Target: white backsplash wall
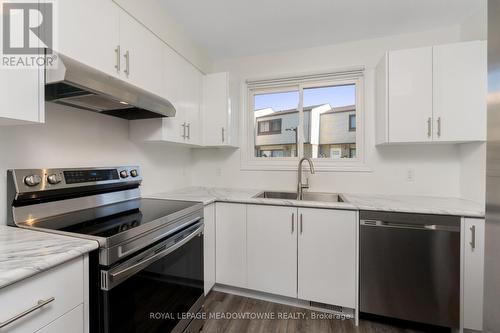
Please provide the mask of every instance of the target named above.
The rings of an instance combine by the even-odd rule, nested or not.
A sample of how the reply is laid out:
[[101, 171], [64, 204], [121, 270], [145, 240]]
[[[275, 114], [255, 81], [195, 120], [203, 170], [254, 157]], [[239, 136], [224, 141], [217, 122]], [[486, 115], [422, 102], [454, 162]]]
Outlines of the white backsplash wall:
[[[374, 111], [375, 97], [374, 69], [386, 50], [407, 48], [455, 42], [461, 41], [461, 26], [452, 26], [437, 30], [412, 34], [387, 37], [282, 53], [255, 56], [221, 61], [215, 64], [217, 71], [229, 71], [233, 81], [233, 89], [237, 89], [245, 79], [352, 67], [362, 65], [366, 67], [365, 82], [365, 148], [367, 165], [371, 168], [372, 172], [322, 172], [310, 177], [311, 191], [328, 191], [444, 196], [461, 197], [460, 184], [461, 168], [460, 166], [459, 145], [410, 145], [375, 147]], [[276, 171], [241, 171], [240, 166], [240, 150], [193, 150], [193, 184], [197, 185], [294, 190], [296, 185], [296, 172]], [[241, 113], [242, 107], [238, 101], [233, 101], [233, 105], [238, 105]]]
[[46, 123], [42, 125], [32, 125], [0, 127], [0, 225], [5, 223], [6, 209], [6, 170], [10, 168], [76, 167], [85, 166], [102, 166], [137, 165], [141, 166], [144, 178], [142, 189], [143, 194], [168, 191], [190, 185], [190, 176], [191, 154], [189, 149], [158, 144], [138, 144], [130, 141], [128, 137], [128, 121], [117, 118], [48, 103], [46, 107]]

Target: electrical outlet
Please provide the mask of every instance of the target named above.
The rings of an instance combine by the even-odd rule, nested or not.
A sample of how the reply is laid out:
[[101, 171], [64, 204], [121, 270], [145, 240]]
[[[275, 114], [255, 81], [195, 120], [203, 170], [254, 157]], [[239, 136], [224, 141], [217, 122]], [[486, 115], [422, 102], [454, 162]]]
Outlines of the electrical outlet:
[[414, 182], [415, 180], [415, 175], [414, 170], [410, 169], [407, 172], [407, 182]]

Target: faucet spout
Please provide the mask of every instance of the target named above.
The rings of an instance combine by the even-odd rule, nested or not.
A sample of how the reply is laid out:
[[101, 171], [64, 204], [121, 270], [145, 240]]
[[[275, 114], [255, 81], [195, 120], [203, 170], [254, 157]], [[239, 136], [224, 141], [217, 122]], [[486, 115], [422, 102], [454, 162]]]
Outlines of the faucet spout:
[[304, 161], [307, 161], [309, 165], [311, 174], [315, 174], [315, 171], [313, 163], [311, 159], [306, 157], [304, 157], [299, 161], [298, 168], [298, 175], [297, 196], [297, 200], [302, 200], [303, 198], [303, 190], [309, 188], [308, 180], [307, 179], [305, 185], [302, 181], [302, 166]]

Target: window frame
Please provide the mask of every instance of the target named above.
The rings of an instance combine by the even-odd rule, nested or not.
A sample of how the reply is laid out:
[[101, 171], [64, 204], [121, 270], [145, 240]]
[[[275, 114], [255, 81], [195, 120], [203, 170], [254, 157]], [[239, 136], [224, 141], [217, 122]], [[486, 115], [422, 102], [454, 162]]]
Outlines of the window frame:
[[[364, 100], [365, 96], [364, 83], [364, 76], [360, 75], [349, 77], [338, 75], [338, 77], [332, 76], [314, 80], [305, 79], [297, 83], [277, 83], [257, 87], [249, 86], [247, 82], [242, 85], [243, 95], [242, 107], [244, 111], [242, 128], [241, 165], [241, 170], [261, 170], [278, 171], [297, 170], [297, 163], [304, 155], [304, 133], [303, 126], [304, 122], [303, 111], [303, 97], [304, 89], [355, 84], [356, 86], [356, 158], [335, 160], [324, 158], [313, 158], [315, 169], [319, 171], [356, 171], [367, 172], [372, 170], [365, 163], [364, 131], [365, 133], [364, 118]], [[266, 93], [270, 93], [291, 92], [292, 91], [298, 91], [299, 95], [299, 103], [298, 107], [299, 115], [299, 130], [297, 149], [297, 157], [255, 157], [255, 136], [258, 131], [255, 127], [254, 106], [254, 95]]]

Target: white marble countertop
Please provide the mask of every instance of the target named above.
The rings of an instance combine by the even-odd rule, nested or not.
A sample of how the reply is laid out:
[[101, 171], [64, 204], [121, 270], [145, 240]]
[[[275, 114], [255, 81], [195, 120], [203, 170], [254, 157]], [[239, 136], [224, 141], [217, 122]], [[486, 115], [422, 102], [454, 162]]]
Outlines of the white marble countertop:
[[458, 198], [440, 197], [417, 196], [393, 195], [358, 194], [344, 194], [346, 200], [355, 206], [360, 210], [369, 210], [414, 213], [444, 215], [451, 215], [469, 217], [485, 217], [485, 205], [472, 201]]
[[94, 241], [30, 230], [0, 225], [0, 288], [4, 287], [54, 267], [98, 248], [98, 243]]
[[264, 191], [256, 189], [214, 188], [204, 187], [189, 187], [175, 191], [150, 195], [148, 197], [165, 199], [178, 200], [195, 201], [202, 202], [207, 205], [217, 201], [224, 202], [277, 205], [320, 208], [328, 208], [354, 210], [369, 210], [403, 212], [428, 214], [451, 215], [471, 217], [484, 217], [485, 213], [485, 207], [479, 203], [467, 200], [456, 198], [394, 195], [356, 194], [342, 193], [347, 202], [329, 202], [303, 201], [279, 199], [252, 198]]

